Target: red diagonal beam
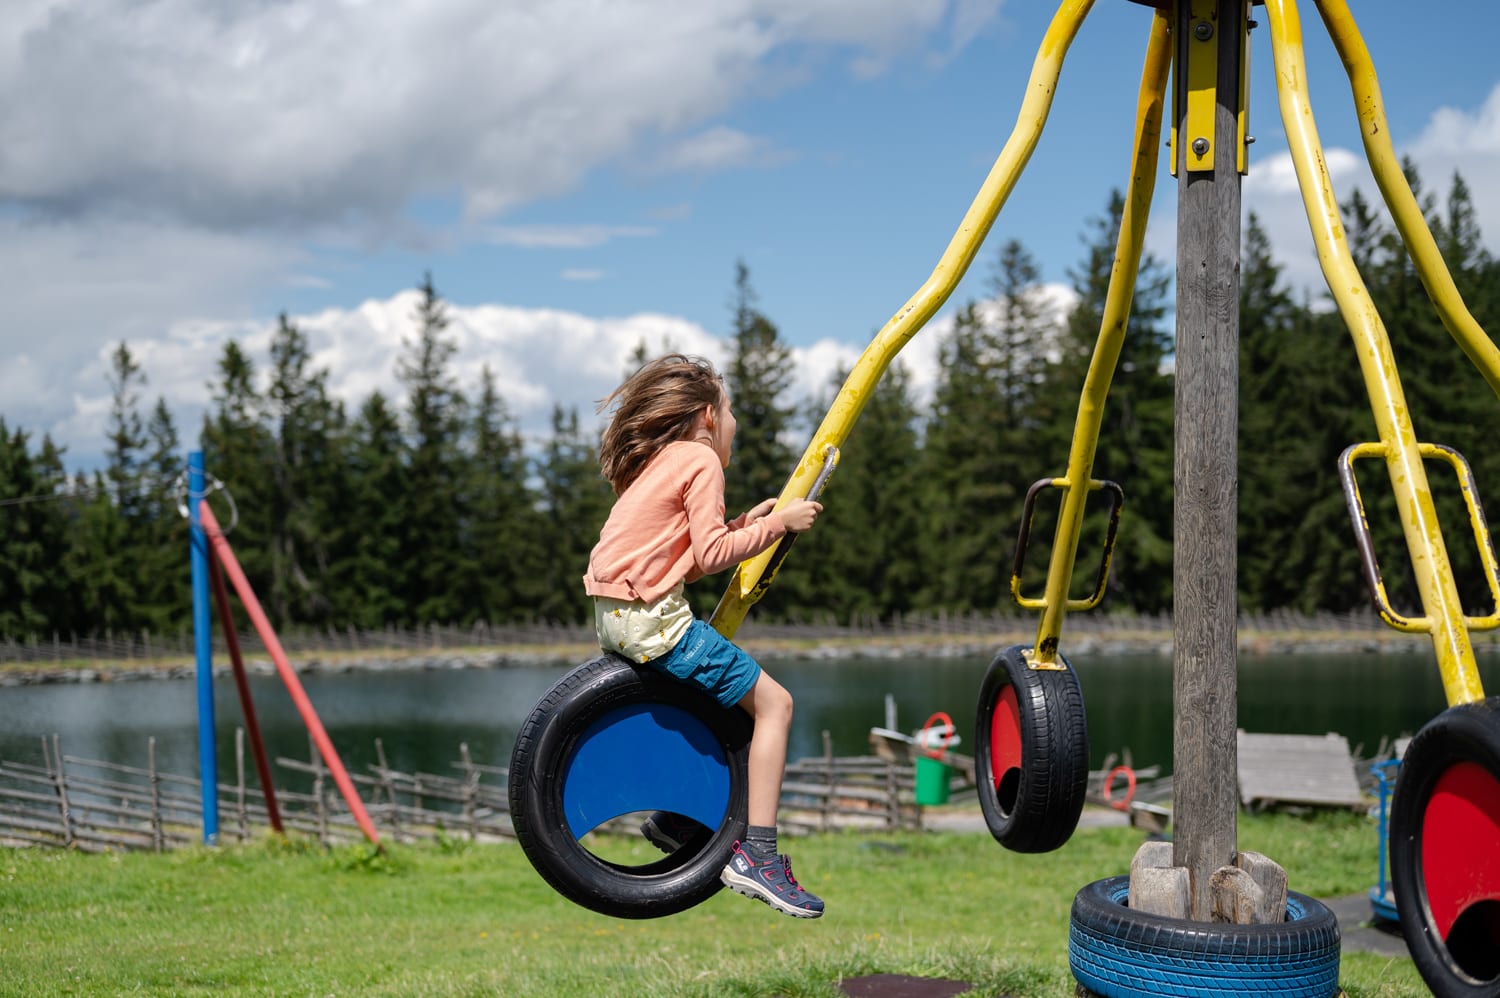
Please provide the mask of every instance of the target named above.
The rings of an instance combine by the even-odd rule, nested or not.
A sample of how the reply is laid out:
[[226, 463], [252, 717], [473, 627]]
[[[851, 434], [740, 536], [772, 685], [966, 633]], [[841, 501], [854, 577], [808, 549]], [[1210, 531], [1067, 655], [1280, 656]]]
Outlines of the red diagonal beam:
[[206, 501], [200, 501], [200, 514], [202, 525], [216, 558], [228, 576], [259, 635], [335, 782], [360, 828], [371, 843], [380, 846], [380, 839], [342, 763], [287, 657], [272, 627]]

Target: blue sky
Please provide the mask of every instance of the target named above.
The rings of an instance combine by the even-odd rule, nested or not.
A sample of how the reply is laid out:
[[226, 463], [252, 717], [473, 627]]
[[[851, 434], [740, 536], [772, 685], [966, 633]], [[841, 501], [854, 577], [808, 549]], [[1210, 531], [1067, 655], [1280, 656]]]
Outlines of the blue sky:
[[[555, 401], [589, 414], [640, 339], [722, 356], [735, 261], [746, 261], [762, 308], [797, 351], [798, 391], [819, 388], [926, 279], [1014, 125], [1033, 57], [1056, 7], [1045, 0], [724, 0], [711, 4], [683, 0], [389, 1], [12, 0], [0, 34], [0, 214], [0, 286], [9, 314], [0, 328], [0, 418], [66, 444], [71, 465], [98, 461], [108, 407], [107, 356], [124, 339], [144, 365], [148, 400], [165, 397], [192, 447], [224, 341], [237, 338], [261, 364], [277, 312], [286, 311], [306, 331], [335, 391], [354, 407], [375, 387], [396, 395], [395, 359], [410, 332], [411, 289], [428, 270], [453, 309], [460, 382], [471, 387], [482, 363], [494, 366], [518, 424], [537, 433]], [[991, 257], [1002, 239], [1018, 238], [1039, 261], [1044, 281], [1063, 283], [1082, 255], [1084, 231], [1125, 177], [1139, 72], [1151, 11], [1127, 0], [1097, 0], [1067, 58], [1045, 135], [967, 280], [906, 352], [922, 382], [952, 306], [985, 296]], [[1455, 0], [1434, 17], [1399, 2], [1352, 3], [1380, 75], [1395, 146], [1416, 159], [1429, 188], [1444, 192], [1455, 167], [1470, 183], [1490, 249], [1500, 246], [1500, 67], [1492, 52], [1500, 15], [1489, 0]], [[1244, 201], [1264, 219], [1291, 282], [1315, 295], [1321, 285], [1285, 157], [1263, 10], [1252, 50], [1252, 160]], [[1357, 185], [1370, 192], [1347, 83], [1312, 2], [1301, 3], [1314, 110], [1341, 198]], [[1147, 249], [1171, 263], [1176, 186], [1162, 169]]]

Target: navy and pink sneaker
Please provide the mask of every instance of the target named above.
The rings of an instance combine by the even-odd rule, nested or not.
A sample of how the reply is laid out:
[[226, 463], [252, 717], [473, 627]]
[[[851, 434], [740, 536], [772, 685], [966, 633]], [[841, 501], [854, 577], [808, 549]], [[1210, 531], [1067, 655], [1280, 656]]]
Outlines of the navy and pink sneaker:
[[721, 881], [735, 892], [764, 902], [783, 913], [800, 918], [820, 918], [824, 911], [824, 901], [800, 887], [792, 873], [789, 860], [784, 854], [760, 859], [741, 843], [736, 842], [730, 861], [721, 874]]

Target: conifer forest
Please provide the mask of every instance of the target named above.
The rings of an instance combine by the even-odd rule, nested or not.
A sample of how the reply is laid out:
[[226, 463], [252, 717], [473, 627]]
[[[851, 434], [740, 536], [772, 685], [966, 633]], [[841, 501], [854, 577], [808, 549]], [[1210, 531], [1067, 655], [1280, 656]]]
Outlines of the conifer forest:
[[[445, 333], [447, 306], [428, 275], [397, 372], [404, 397], [373, 393], [352, 406], [331, 396], [303, 333], [283, 314], [264, 371], [232, 340], [222, 349], [203, 426], [178, 428], [126, 342], [113, 350], [105, 467], [78, 472], [49, 437], [7, 421], [0, 400], [0, 638], [181, 631], [191, 626], [187, 521], [179, 511], [185, 455], [200, 440], [208, 471], [234, 495], [233, 548], [276, 627], [345, 628], [538, 621], [581, 623], [592, 613], [579, 579], [613, 497], [597, 468], [592, 415], [556, 407], [544, 439], [524, 442], [487, 368], [471, 396], [457, 389], [463, 359]], [[930, 399], [919, 404], [898, 356], [850, 434], [817, 527], [799, 541], [755, 615], [779, 621], [885, 619], [902, 614], [1006, 608], [1026, 489], [1065, 472], [1082, 383], [1098, 333], [1122, 203], [1115, 193], [1082, 237], [1080, 258], [1066, 276], [1078, 302], [1060, 325], [1045, 306], [1040, 269], [1019, 239], [990, 245], [976, 263], [989, 278], [983, 301], [957, 302]], [[1242, 236], [1237, 589], [1241, 611], [1345, 612], [1370, 604], [1337, 468], [1344, 447], [1376, 437], [1351, 338], [1327, 297], [1292, 294], [1264, 231], [1252, 213]], [[1120, 483], [1126, 498], [1101, 614], [1160, 614], [1172, 609], [1174, 395], [1171, 263], [1144, 258], [1124, 346], [1108, 399], [1093, 475]], [[1419, 439], [1455, 448], [1468, 460], [1493, 523], [1500, 508], [1500, 401], [1442, 326], [1385, 213], [1357, 192], [1341, 208], [1354, 257], [1390, 334]], [[790, 397], [789, 347], [758, 305], [747, 264], [739, 262], [726, 319], [726, 378], [740, 426], [726, 500], [730, 516], [779, 491], [843, 378], [829, 382], [821, 398]], [[1456, 173], [1441, 195], [1417, 189], [1445, 259], [1471, 312], [1493, 338], [1500, 329], [1500, 265], [1484, 249], [1467, 185]], [[1392, 605], [1404, 613], [1420, 610], [1389, 485], [1378, 462], [1359, 463], [1359, 482]], [[1457, 479], [1447, 464], [1428, 463], [1447, 544], [1469, 614], [1493, 611]], [[1023, 572], [1023, 591], [1041, 594], [1058, 494], [1050, 489], [1039, 501]], [[1092, 591], [1108, 512], [1103, 500], [1089, 512], [1075, 569], [1074, 596]], [[727, 577], [689, 587], [699, 612], [710, 612]]]

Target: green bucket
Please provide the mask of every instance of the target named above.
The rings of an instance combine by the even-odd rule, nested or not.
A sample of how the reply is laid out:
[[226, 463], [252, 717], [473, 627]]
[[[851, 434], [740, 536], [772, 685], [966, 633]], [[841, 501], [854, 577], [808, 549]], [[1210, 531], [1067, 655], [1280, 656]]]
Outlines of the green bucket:
[[940, 805], [948, 802], [950, 793], [950, 767], [940, 761], [919, 754], [915, 761], [915, 803], [919, 805]]

